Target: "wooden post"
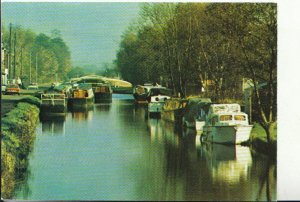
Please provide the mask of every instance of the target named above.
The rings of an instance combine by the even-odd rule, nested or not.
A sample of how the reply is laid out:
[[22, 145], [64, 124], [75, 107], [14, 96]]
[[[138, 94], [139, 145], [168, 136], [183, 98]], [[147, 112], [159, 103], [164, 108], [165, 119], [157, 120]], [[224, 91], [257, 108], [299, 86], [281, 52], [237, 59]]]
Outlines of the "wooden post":
[[31, 85], [31, 65], [32, 61], [31, 63], [32, 52], [30, 52], [29, 63], [29, 82]]
[[36, 77], [35, 80], [37, 84], [37, 76], [38, 62], [38, 54], [36, 52]]
[[8, 71], [9, 76], [8, 74], [9, 79], [13, 78], [12, 77], [12, 69], [11, 60], [12, 46], [11, 48], [12, 44], [12, 23], [10, 23], [9, 26], [9, 42], [8, 57], [8, 69], [9, 73]]
[[252, 123], [252, 89], [250, 89], [249, 98], [249, 123]]
[[17, 41], [16, 37], [17, 39], [16, 35], [16, 31], [15, 30], [14, 39], [14, 62], [13, 75], [13, 79], [16, 79], [16, 39]]
[[21, 47], [21, 51], [20, 62], [20, 76], [22, 79], [23, 75], [23, 47]]

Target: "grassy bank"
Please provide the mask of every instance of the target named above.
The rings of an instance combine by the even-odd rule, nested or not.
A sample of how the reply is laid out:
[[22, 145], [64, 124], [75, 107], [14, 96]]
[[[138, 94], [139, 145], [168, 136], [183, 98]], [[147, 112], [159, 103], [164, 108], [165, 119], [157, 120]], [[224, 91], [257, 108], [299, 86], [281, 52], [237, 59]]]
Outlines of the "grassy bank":
[[277, 144], [277, 124], [273, 131], [271, 131], [271, 141], [269, 145], [267, 142], [266, 133], [265, 131], [260, 124], [256, 123], [255, 122], [253, 128], [251, 132], [249, 144], [253, 147], [252, 148], [259, 152], [269, 155], [272, 157], [276, 158]]
[[16, 187], [16, 182], [23, 180], [26, 172], [28, 161], [27, 159], [29, 154], [33, 147], [33, 143], [35, 138], [35, 130], [38, 122], [39, 116], [39, 108], [37, 107], [38, 103], [36, 103], [37, 100], [29, 98], [18, 103], [16, 107], [9, 112], [3, 117], [1, 121], [2, 126], [1, 137], [1, 197], [5, 199], [6, 198], [11, 198]]

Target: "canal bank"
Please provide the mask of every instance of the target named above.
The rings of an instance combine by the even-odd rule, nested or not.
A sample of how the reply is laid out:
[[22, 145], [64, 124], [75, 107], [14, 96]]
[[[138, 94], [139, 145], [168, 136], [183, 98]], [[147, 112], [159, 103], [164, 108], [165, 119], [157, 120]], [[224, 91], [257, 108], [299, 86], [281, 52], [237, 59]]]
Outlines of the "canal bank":
[[23, 97], [18, 97], [18, 99], [9, 99], [7, 98], [1, 101], [6, 103], [5, 108], [5, 114], [1, 114], [1, 175], [1, 198], [11, 198], [16, 187], [20, 181], [24, 180], [28, 164], [28, 154], [32, 151], [35, 138], [35, 131], [38, 123], [39, 117], [39, 100], [36, 98], [28, 96]]
[[254, 123], [253, 126], [250, 136], [250, 137], [249, 141], [246, 142], [242, 145], [248, 146], [256, 153], [261, 153], [268, 156], [272, 159], [275, 160], [277, 159], [277, 124], [274, 126], [272, 131], [271, 132], [271, 136], [269, 144], [267, 141], [267, 136], [265, 131], [259, 123]]

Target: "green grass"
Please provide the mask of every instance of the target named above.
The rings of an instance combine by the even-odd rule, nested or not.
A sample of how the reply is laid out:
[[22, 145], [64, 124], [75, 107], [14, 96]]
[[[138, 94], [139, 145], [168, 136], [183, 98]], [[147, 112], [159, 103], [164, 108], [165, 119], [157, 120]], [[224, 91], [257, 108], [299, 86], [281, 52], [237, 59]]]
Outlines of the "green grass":
[[[255, 141], [253, 140], [258, 139], [264, 142], [267, 142], [267, 136], [265, 131], [262, 126], [258, 123], [254, 123], [254, 125], [252, 129], [250, 137], [250, 141]], [[271, 131], [271, 141], [277, 141], [277, 125], [275, 126], [273, 131]]]
[[267, 155], [272, 159], [276, 159], [277, 147], [277, 124], [275, 124], [275, 126], [273, 130], [271, 132], [271, 141], [269, 144], [267, 141], [266, 133], [262, 126], [260, 124], [256, 123], [254, 123], [254, 125], [250, 135], [250, 139], [248, 143], [245, 145], [251, 145], [251, 146], [254, 150]]

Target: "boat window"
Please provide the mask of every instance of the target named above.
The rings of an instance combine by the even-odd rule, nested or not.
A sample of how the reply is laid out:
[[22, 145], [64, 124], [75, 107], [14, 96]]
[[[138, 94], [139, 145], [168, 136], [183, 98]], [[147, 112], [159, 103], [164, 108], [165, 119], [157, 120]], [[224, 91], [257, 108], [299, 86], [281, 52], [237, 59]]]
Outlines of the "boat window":
[[240, 121], [245, 121], [246, 120], [246, 116], [242, 115], [236, 115], [235, 114], [234, 119]]
[[221, 115], [220, 117], [220, 121], [231, 121], [232, 119], [232, 115]]

